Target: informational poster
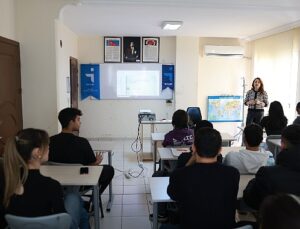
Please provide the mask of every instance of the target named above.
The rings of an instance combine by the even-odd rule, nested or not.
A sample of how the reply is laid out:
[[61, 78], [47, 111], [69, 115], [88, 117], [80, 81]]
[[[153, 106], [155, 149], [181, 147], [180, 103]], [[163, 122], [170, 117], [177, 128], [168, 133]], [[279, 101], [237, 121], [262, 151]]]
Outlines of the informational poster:
[[100, 69], [99, 64], [81, 64], [80, 68], [81, 70], [81, 100], [83, 100], [90, 96], [92, 98], [100, 100]]
[[143, 53], [143, 57], [142, 61], [145, 63], [158, 63], [159, 61], [159, 38], [157, 37], [143, 37], [142, 40]]
[[121, 37], [104, 37], [104, 62], [109, 63], [120, 63], [121, 61], [121, 54], [122, 44], [121, 46], [122, 41]]

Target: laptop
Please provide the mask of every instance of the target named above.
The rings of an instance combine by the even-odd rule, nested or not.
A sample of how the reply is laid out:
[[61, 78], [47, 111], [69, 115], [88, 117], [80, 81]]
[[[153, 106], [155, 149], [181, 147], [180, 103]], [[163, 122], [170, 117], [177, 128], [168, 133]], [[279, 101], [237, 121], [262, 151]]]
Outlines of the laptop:
[[188, 147], [181, 147], [179, 148], [171, 148], [172, 155], [175, 157], [177, 157], [181, 155], [182, 153], [186, 153], [190, 152], [190, 148]]

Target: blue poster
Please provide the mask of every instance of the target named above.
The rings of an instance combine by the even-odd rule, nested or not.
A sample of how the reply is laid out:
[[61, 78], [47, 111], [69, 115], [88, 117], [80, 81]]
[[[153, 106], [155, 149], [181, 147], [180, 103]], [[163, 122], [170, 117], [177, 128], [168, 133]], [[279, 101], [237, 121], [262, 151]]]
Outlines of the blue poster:
[[162, 90], [169, 88], [172, 90], [174, 90], [174, 65], [162, 65]]
[[96, 99], [100, 100], [100, 68], [99, 64], [81, 64], [81, 100], [82, 100], [90, 96], [94, 97]]

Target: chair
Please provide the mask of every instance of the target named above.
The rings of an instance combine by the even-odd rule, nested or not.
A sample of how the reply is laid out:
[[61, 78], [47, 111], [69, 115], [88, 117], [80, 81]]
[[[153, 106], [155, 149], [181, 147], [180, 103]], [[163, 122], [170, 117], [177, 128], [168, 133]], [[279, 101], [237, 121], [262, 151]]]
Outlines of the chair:
[[72, 219], [70, 215], [66, 213], [59, 213], [59, 214], [37, 217], [25, 217], [17, 216], [9, 214], [6, 214], [5, 217], [6, 220], [10, 229], [42, 229], [40, 228], [47, 229], [69, 229], [71, 224]]
[[[90, 198], [89, 199], [88, 204], [90, 207], [91, 205], [93, 197], [93, 194], [87, 194], [88, 192], [92, 190], [89, 186], [80, 186], [82, 187], [74, 186], [64, 186], [64, 189], [69, 192], [75, 191], [73, 192], [79, 192], [81, 196]], [[66, 166], [82, 165], [83, 166], [82, 164], [78, 164], [62, 163], [50, 161], [48, 161], [44, 164], [49, 165]], [[101, 218], [104, 218], [104, 214], [103, 209], [101, 195], [99, 195], [99, 205], [101, 214]]]
[[188, 107], [187, 109], [187, 113], [189, 117], [189, 122], [188, 120], [189, 126], [190, 128], [194, 128], [196, 123], [202, 120], [202, 117], [201, 112], [199, 107]]

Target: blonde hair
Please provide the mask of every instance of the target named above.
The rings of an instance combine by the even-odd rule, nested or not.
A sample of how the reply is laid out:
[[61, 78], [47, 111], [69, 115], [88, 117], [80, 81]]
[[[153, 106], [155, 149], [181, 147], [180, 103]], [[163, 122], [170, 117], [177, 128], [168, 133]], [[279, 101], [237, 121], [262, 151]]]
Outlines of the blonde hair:
[[4, 207], [8, 207], [10, 200], [14, 193], [23, 186], [27, 179], [28, 173], [28, 167], [27, 162], [32, 158], [32, 152], [34, 148], [45, 148], [49, 143], [49, 138], [47, 132], [43, 130], [29, 128], [20, 131], [15, 137], [8, 140], [5, 146], [4, 153], [4, 163], [3, 167], [4, 169], [5, 185], [3, 203]]

